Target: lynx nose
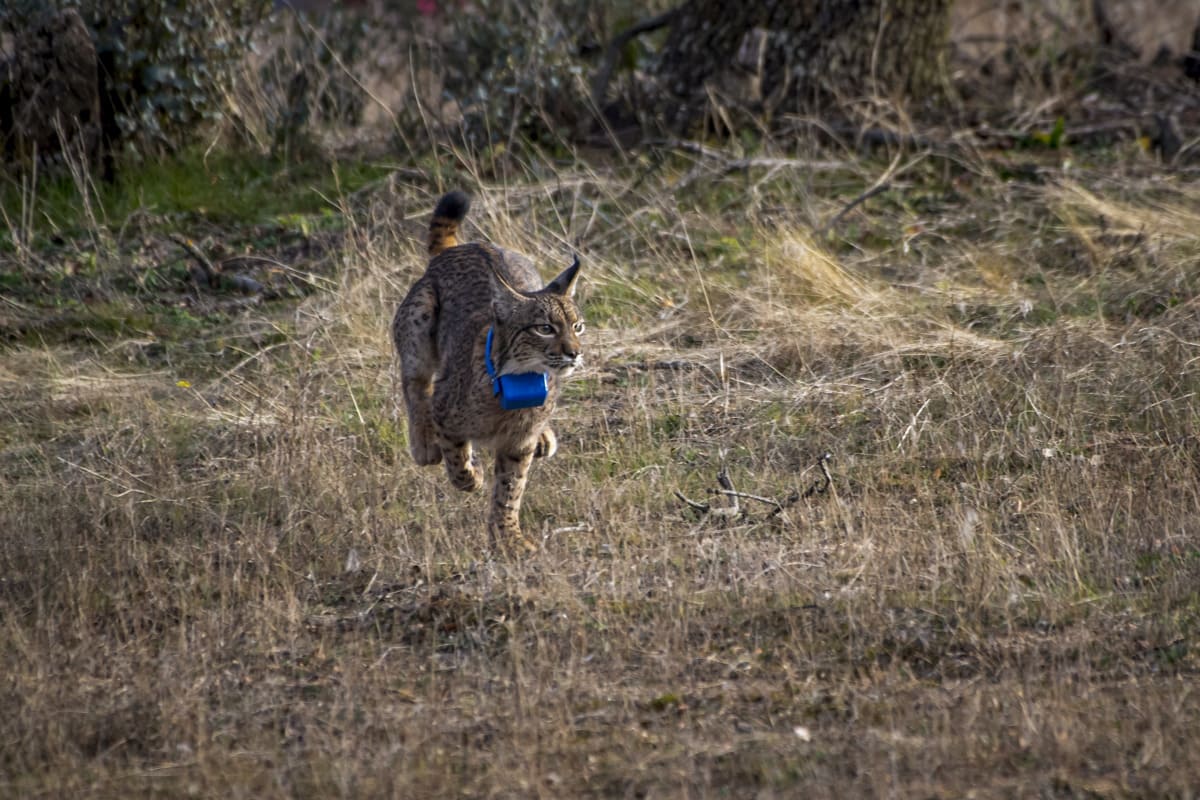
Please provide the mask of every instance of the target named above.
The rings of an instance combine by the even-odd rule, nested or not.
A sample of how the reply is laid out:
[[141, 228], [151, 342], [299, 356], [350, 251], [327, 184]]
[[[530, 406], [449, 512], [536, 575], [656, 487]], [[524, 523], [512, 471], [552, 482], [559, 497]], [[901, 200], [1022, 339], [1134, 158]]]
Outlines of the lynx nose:
[[562, 355], [569, 360], [573, 361], [577, 359], [580, 353], [580, 347], [578, 343], [567, 343], [562, 346]]

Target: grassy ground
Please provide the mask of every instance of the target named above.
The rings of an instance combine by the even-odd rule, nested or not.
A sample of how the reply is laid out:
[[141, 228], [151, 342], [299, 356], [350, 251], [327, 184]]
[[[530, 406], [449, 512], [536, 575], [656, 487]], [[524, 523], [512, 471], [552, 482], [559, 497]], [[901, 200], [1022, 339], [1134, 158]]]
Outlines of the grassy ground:
[[[0, 796], [465, 797], [1191, 796], [1200, 785], [1196, 631], [1200, 616], [1200, 196], [1194, 174], [1166, 171], [1132, 144], [1092, 151], [948, 152], [902, 161], [889, 189], [827, 224], [888, 167], [888, 154], [791, 148], [768, 166], [726, 173], [718, 159], [676, 152], [595, 162], [446, 157], [442, 174], [351, 163], [294, 170], [230, 160], [137, 176], [90, 211], [67, 188], [40, 214], [10, 186], [0, 264]], [[468, 232], [535, 254], [547, 275], [582, 253], [588, 363], [556, 415], [561, 455], [534, 468], [523, 521], [543, 550], [522, 561], [486, 552], [483, 496], [464, 496], [408, 458], [386, 323], [423, 263], [419, 238], [438, 193], [454, 185], [476, 196]], [[266, 298], [194, 287], [185, 236], [217, 263], [272, 287]], [[722, 470], [737, 489], [784, 505], [714, 496]], [[821, 453], [832, 453], [830, 490], [787, 502], [819, 482]], [[705, 514], [682, 504], [675, 492], [713, 507]]]

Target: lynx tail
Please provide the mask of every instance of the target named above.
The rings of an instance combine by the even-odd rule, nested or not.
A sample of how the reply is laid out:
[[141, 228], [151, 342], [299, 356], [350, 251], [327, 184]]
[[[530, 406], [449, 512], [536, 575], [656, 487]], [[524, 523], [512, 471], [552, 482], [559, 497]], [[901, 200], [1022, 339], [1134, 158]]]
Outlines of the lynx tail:
[[428, 250], [431, 257], [438, 255], [445, 250], [457, 246], [459, 242], [456, 235], [460, 224], [469, 210], [470, 201], [465, 193], [458, 191], [453, 191], [443, 196], [439, 201], [434, 211], [429, 230]]

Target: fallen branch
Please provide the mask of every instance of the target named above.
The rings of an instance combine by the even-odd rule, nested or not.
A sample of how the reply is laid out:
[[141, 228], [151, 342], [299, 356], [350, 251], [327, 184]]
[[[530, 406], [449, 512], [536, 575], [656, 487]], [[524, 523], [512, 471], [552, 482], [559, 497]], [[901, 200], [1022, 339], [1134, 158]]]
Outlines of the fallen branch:
[[170, 238], [183, 248], [193, 259], [195, 269], [189, 268], [189, 273], [196, 285], [205, 285], [212, 289], [219, 289], [228, 286], [248, 294], [264, 294], [265, 286], [252, 278], [235, 273], [224, 272], [219, 265], [214, 265], [208, 257], [188, 238], [174, 234]]
[[714, 489], [709, 489], [709, 494], [719, 494], [731, 497], [736, 499], [738, 498], [752, 500], [776, 507], [778, 509], [782, 508], [781, 504], [774, 499], [752, 494], [722, 489], [718, 490]]
[[730, 158], [720, 150], [690, 140], [668, 140], [660, 143], [667, 148], [682, 151], [716, 163], [715, 175], [707, 171], [699, 164], [681, 179], [674, 188], [678, 190], [686, 187], [697, 180], [703, 175], [718, 178], [737, 172], [742, 172], [757, 168], [766, 169], [770, 174], [783, 169], [795, 169], [813, 172], [826, 172], [842, 170], [848, 168], [845, 162], [833, 160], [812, 160], [762, 156], [738, 158]]
[[855, 208], [866, 201], [891, 188], [892, 185], [890, 179], [877, 183], [856, 197], [849, 203], [842, 208], [839, 212], [817, 231], [819, 235], [823, 234], [835, 227], [841, 220]]
[[738, 503], [738, 494], [735, 490], [731, 480], [726, 472], [723, 470], [717, 474], [717, 480], [721, 488], [718, 490], [708, 489], [709, 494], [723, 494], [732, 498], [732, 506], [714, 508], [707, 502], [703, 503], [691, 500], [676, 489], [674, 493], [676, 497], [696, 511], [718, 517], [734, 517], [740, 513], [740, 507]]
[[828, 465], [832, 457], [832, 453], [824, 452], [818, 459], [817, 464], [823, 476], [802, 492], [798, 490], [794, 491], [781, 501], [761, 495], [737, 491], [727, 473], [723, 469], [717, 476], [718, 488], [707, 488], [708, 494], [729, 498], [732, 502], [730, 506], [714, 507], [710, 503], [691, 500], [678, 490], [674, 490], [674, 495], [683, 503], [699, 514], [722, 518], [731, 518], [737, 516], [747, 517], [748, 513], [739, 506], [738, 499], [750, 500], [774, 507], [768, 516], [773, 518], [800, 501], [826, 492], [832, 484], [832, 477]]
[[674, 490], [674, 495], [681, 501], [693, 509], [701, 513], [708, 513], [710, 510], [710, 506], [708, 503], [704, 503], [691, 500], [684, 495], [678, 490]]
[[848, 214], [855, 208], [871, 198], [891, 188], [893, 179], [898, 175], [908, 170], [926, 157], [925, 153], [920, 154], [900, 168], [899, 163], [902, 153], [898, 152], [888, 167], [870, 187], [852, 200], [827, 222], [814, 232], [819, 236], [823, 235], [831, 230]]
[[640, 35], [660, 29], [673, 23], [683, 8], [680, 6], [658, 15], [638, 22], [612, 39], [606, 47], [602, 64], [592, 81], [591, 95], [595, 109], [603, 109], [603, 101], [620, 53], [631, 40]]
[[241, 262], [260, 262], [269, 266], [271, 270], [275, 270], [283, 273], [291, 280], [300, 282], [312, 287], [331, 290], [337, 287], [337, 282], [329, 278], [321, 276], [311, 271], [305, 272], [272, 258], [249, 254], [245, 254], [229, 258], [222, 262], [222, 267]]
[[824, 494], [832, 484], [832, 477], [827, 464], [832, 459], [832, 453], [824, 452], [818, 459], [818, 465], [822, 473], [823, 481], [814, 482], [802, 493], [794, 492], [769, 515], [776, 516], [785, 510], [801, 500], [807, 499], [815, 495]]

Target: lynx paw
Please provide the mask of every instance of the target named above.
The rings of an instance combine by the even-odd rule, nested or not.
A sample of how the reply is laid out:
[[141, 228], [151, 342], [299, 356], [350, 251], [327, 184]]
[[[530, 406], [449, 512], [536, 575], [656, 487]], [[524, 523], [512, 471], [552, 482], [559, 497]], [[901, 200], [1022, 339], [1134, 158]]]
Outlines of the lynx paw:
[[413, 435], [410, 445], [410, 451], [414, 461], [419, 466], [426, 466], [438, 464], [442, 459], [442, 452], [431, 434], [426, 433]]
[[491, 545], [494, 549], [512, 555], [530, 555], [536, 553], [539, 549], [537, 543], [525, 536], [518, 527], [505, 526], [493, 521], [488, 524], [489, 537]]
[[458, 489], [469, 492], [474, 492], [481, 488], [484, 481], [482, 472], [474, 463], [468, 462], [459, 468], [454, 468], [447, 462], [447, 474], [453, 486]]
[[540, 435], [533, 454], [534, 458], [548, 458], [554, 455], [557, 450], [557, 440], [553, 430], [548, 427], [543, 429]]
[[478, 490], [483, 484], [483, 472], [479, 465], [472, 447], [469, 443], [460, 444], [443, 442], [441, 449], [447, 475], [453, 486], [458, 489], [470, 492]]

